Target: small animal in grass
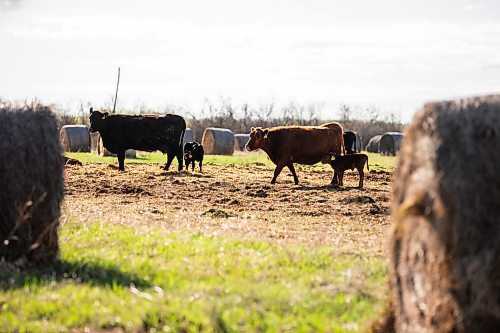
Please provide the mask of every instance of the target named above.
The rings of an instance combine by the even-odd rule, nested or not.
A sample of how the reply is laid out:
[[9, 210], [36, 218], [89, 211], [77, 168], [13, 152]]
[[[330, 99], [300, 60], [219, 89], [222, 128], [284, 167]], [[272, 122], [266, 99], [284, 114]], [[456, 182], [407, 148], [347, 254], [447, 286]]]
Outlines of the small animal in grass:
[[200, 173], [201, 171], [202, 173], [202, 164], [204, 156], [204, 150], [202, 145], [198, 142], [187, 142], [184, 146], [184, 156], [186, 168], [187, 171], [190, 163], [192, 165], [192, 169], [194, 172], [195, 165], [195, 161], [199, 162]]
[[357, 169], [360, 178], [358, 187], [363, 189], [364, 175], [364, 169], [365, 163], [368, 170], [369, 170], [368, 160], [368, 156], [366, 154], [357, 153], [340, 156], [336, 156], [332, 161], [331, 157], [329, 163], [334, 170], [334, 175], [332, 181], [333, 185], [343, 186], [343, 178], [345, 170], [352, 170]]

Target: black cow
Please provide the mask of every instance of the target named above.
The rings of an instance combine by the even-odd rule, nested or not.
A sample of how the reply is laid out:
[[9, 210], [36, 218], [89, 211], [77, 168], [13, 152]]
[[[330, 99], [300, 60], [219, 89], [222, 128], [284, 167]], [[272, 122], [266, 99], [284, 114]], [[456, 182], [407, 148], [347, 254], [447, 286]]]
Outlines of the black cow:
[[183, 169], [182, 143], [186, 127], [186, 123], [183, 117], [169, 114], [165, 115], [143, 115], [139, 116], [127, 115], [111, 115], [106, 112], [94, 111], [90, 107], [90, 132], [99, 132], [105, 148], [112, 153], [117, 154], [119, 165], [119, 170], [124, 171], [125, 150], [129, 149], [133, 149], [150, 152], [158, 150], [167, 155], [167, 159], [164, 169], [168, 170], [175, 156], [179, 163], [178, 171]]
[[354, 132], [350, 131], [345, 131], [343, 135], [344, 135], [344, 144], [346, 152], [346, 154], [351, 154], [356, 153], [356, 135]]
[[192, 169], [194, 172], [195, 165], [195, 161], [198, 161], [199, 163], [200, 172], [202, 172], [202, 164], [204, 156], [204, 149], [202, 145], [198, 142], [187, 142], [184, 146], [184, 157], [186, 166], [186, 170], [188, 170], [189, 164], [192, 164]]

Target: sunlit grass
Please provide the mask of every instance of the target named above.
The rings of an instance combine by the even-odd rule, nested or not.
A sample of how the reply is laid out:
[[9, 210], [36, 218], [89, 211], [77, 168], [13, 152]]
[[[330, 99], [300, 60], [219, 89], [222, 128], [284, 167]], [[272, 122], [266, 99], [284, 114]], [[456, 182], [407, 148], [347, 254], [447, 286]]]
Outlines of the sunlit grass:
[[[274, 167], [274, 165], [263, 151], [249, 153], [243, 152], [238, 152], [231, 156], [219, 155], [206, 155], [204, 159], [204, 164], [223, 165], [261, 165]], [[378, 170], [384, 170], [388, 171], [393, 170], [397, 161], [397, 157], [387, 156], [383, 156], [379, 154], [363, 152], [369, 156], [369, 164], [371, 169]], [[102, 163], [117, 164], [117, 157], [102, 157], [96, 154], [86, 153], [65, 153], [66, 156], [77, 159], [85, 163]], [[136, 159], [126, 159], [126, 163], [155, 163], [164, 164], [166, 161], [166, 156], [158, 152], [149, 153], [139, 152]], [[329, 168], [329, 166], [325, 166], [317, 163], [313, 168]], [[178, 163], [174, 160], [174, 166]]]
[[199, 234], [168, 234], [157, 228], [121, 227], [97, 223], [84, 225], [69, 221], [61, 229], [62, 260], [51, 270], [44, 273], [30, 271], [22, 273], [8, 270], [0, 266], [1, 287], [0, 298], [0, 331], [55, 332], [87, 327], [94, 329], [122, 328], [128, 331], [146, 331], [153, 327], [158, 331], [332, 331], [361, 330], [380, 308], [386, 274], [383, 259], [369, 254], [346, 254], [327, 247], [310, 248], [297, 245], [282, 245], [264, 241], [219, 237], [210, 237]]

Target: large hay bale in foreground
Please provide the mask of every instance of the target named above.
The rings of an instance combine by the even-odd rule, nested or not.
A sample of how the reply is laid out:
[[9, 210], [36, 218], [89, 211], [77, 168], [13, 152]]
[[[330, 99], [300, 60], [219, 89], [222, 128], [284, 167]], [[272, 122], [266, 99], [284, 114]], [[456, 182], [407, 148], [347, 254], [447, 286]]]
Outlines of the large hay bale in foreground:
[[50, 262], [58, 256], [58, 241], [57, 232], [59, 224], [60, 206], [63, 196], [63, 159], [56, 118], [49, 108], [38, 105], [20, 106], [0, 105], [0, 260], [4, 260], [18, 264]]
[[250, 135], [248, 134], [235, 134], [234, 137], [234, 150], [237, 151], [245, 151], [245, 146], [248, 141], [249, 141]]
[[379, 146], [380, 138], [383, 136], [381, 135], [375, 135], [377, 136], [373, 136], [369, 141], [365, 149], [366, 149], [367, 152], [375, 153], [379, 153]]
[[212, 128], [210, 127], [205, 129], [202, 139], [202, 144], [204, 148], [205, 154], [210, 155], [232, 155], [234, 151], [234, 135], [232, 131], [228, 129], [218, 128]]
[[392, 327], [385, 326], [384, 331], [409, 332], [497, 332], [500, 327], [500, 189], [499, 167], [500, 163], [500, 95], [438, 103], [427, 104], [417, 114], [407, 130], [395, 176], [393, 210], [395, 225], [392, 237], [391, 253], [390, 281], [392, 308], [387, 323], [393, 323]]
[[379, 150], [380, 154], [385, 155], [392, 156], [396, 156], [399, 150], [404, 136], [403, 133], [397, 132], [387, 132], [381, 136], [379, 143]]
[[[98, 143], [98, 147], [97, 151], [99, 155], [105, 157], [107, 156], [116, 157], [117, 155], [108, 151], [104, 146], [103, 141], [101, 136], [99, 136]], [[135, 159], [137, 155], [137, 151], [133, 149], [129, 149], [125, 151], [125, 157], [131, 159]]]
[[186, 128], [184, 135], [183, 141], [183, 145], [182, 143], [183, 147], [185, 143], [189, 142], [193, 142], [194, 140], [194, 138], [193, 133], [191, 128]]
[[83, 125], [64, 125], [60, 131], [60, 139], [62, 147], [65, 152], [90, 152], [90, 135], [87, 126]]

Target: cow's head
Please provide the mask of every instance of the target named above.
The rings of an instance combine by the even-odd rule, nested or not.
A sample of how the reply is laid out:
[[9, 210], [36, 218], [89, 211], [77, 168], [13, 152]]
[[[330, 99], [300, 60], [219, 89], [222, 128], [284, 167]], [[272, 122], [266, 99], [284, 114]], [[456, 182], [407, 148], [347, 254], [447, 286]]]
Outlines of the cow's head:
[[252, 127], [250, 135], [250, 138], [245, 147], [247, 151], [252, 151], [258, 149], [263, 148], [265, 144], [265, 140], [269, 131], [268, 129], [262, 129], [261, 127], [255, 128]]
[[90, 118], [89, 116], [90, 122], [90, 126], [89, 131], [93, 133], [99, 131], [103, 128], [103, 125], [104, 121], [109, 114], [109, 113], [106, 112], [94, 111], [92, 107], [90, 109]]

